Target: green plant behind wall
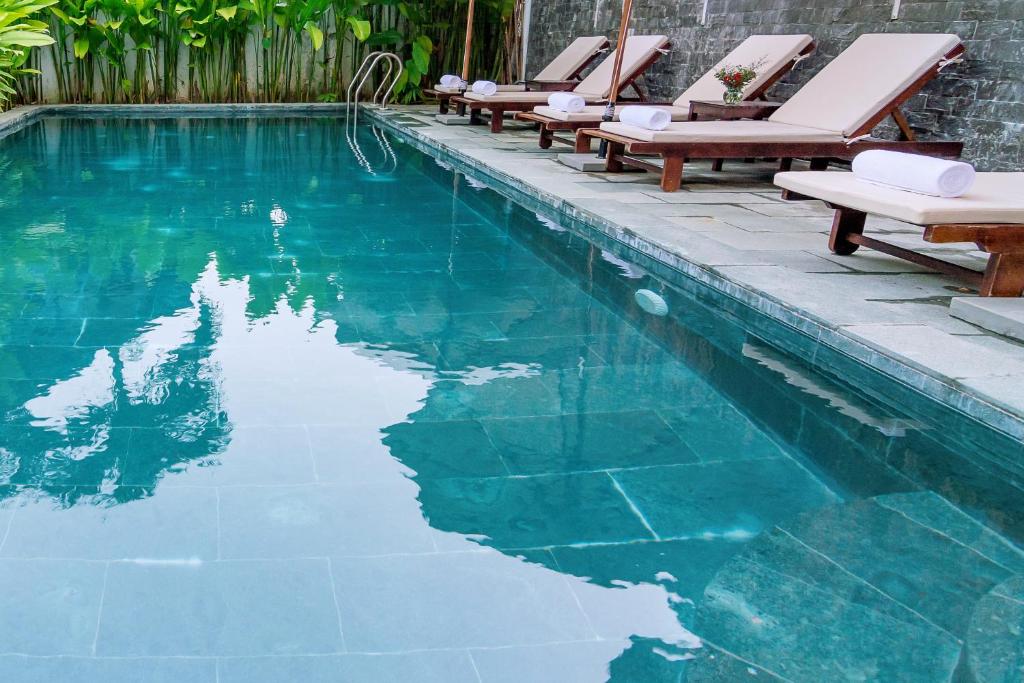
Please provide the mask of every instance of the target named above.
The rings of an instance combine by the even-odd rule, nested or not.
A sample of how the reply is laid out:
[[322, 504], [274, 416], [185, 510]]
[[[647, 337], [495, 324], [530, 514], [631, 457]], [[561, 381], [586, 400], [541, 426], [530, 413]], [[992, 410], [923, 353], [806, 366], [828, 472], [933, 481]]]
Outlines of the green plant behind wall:
[[32, 49], [50, 44], [54, 42], [47, 32], [47, 24], [32, 17], [57, 0], [0, 0], [0, 108], [4, 107], [18, 92], [16, 88], [19, 77], [35, 73], [29, 64], [30, 53]]
[[[395, 91], [404, 102], [418, 99], [423, 88], [443, 73], [456, 72], [461, 66], [467, 0], [35, 0], [34, 5], [50, 7], [48, 20], [55, 41], [51, 46], [48, 60], [58, 99], [67, 102], [162, 102], [178, 100], [213, 102], [336, 100], [343, 97], [349, 78], [370, 50], [394, 51], [404, 59], [405, 69]], [[518, 51], [515, 15], [523, 0], [478, 0], [471, 62], [475, 78], [515, 79]], [[42, 89], [38, 77], [22, 78], [25, 98], [37, 97]]]

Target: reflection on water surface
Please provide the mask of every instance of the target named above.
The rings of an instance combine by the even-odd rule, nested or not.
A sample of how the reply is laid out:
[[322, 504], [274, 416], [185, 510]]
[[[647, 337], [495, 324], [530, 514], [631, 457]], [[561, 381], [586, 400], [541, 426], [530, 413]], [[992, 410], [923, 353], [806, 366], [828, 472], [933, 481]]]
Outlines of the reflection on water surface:
[[[1021, 598], [1020, 446], [910, 401], [898, 411], [849, 388], [795, 360], [784, 333], [765, 327], [748, 332], [709, 294], [657, 278], [657, 267], [610, 244], [594, 244], [548, 219], [541, 220], [396, 142], [397, 169], [374, 175], [354, 160], [342, 127], [328, 119], [52, 120], [5, 140], [0, 282], [0, 576], [9, 587], [0, 668], [12, 680], [75, 676], [137, 681], [142, 675], [180, 680], [437, 680], [450, 681], [939, 680], [958, 667], [981, 679], [1012, 670], [1014, 601]], [[650, 316], [636, 301], [639, 288], [666, 298], [669, 317]], [[363, 162], [379, 138], [359, 137]]]

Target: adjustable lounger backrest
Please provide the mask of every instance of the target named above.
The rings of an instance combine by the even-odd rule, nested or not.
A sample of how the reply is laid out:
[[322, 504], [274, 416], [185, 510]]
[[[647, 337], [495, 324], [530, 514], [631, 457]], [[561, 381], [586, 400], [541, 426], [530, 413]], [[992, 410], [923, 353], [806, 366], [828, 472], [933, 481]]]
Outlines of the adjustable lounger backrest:
[[[636, 76], [641, 69], [662, 49], [666, 49], [670, 42], [666, 36], [656, 35], [652, 36], [629, 36], [626, 41], [621, 69], [620, 84], [625, 83]], [[611, 88], [611, 79], [615, 55], [612, 51], [586, 78], [577, 85], [573, 92], [589, 99], [603, 99], [609, 97]]]
[[761, 61], [761, 65], [756, 70], [758, 75], [743, 91], [748, 95], [757, 92], [784, 69], [788, 67], [794, 59], [812, 45], [813, 41], [811, 35], [755, 35], [748, 37], [694, 83], [673, 102], [674, 106], [687, 108], [692, 100], [721, 100], [725, 88], [713, 73], [723, 66], [747, 66]]
[[608, 44], [608, 40], [604, 36], [578, 37], [535, 76], [533, 80], [544, 81], [563, 81], [572, 78], [602, 49]]
[[[940, 61], [960, 44], [960, 38], [950, 34], [893, 34], [863, 34], [820, 71], [770, 117], [770, 121], [804, 126], [842, 134], [847, 137], [862, 134], [860, 129], [882, 114], [887, 115], [890, 104], [934, 69]], [[924, 85], [922, 81], [914, 90]]]

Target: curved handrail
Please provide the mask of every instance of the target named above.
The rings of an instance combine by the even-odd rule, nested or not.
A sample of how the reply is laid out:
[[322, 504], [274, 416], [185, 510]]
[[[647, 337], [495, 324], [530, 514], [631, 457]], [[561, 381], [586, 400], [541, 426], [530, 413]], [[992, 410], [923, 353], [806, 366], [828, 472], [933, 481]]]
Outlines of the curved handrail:
[[[359, 106], [359, 94], [378, 63], [383, 59], [387, 60], [388, 68], [371, 101], [375, 105], [385, 85], [390, 83], [380, 104], [381, 108], [386, 108], [390, 96], [402, 73], [404, 66], [399, 56], [391, 52], [376, 51], [367, 56], [353, 78], [346, 95], [346, 116], [347, 118], [351, 109], [353, 122], [357, 122]], [[395, 64], [399, 65], [398, 70], [392, 79]], [[356, 98], [353, 101], [353, 90]]]
[[[399, 56], [393, 53], [387, 53], [389, 60], [397, 64], [398, 70], [394, 77], [391, 81], [389, 87], [386, 89], [380, 102], [381, 109], [386, 109], [396, 86], [404, 70], [404, 65]], [[387, 81], [386, 75], [374, 96], [374, 103], [377, 103], [377, 98]], [[388, 76], [392, 72], [389, 68]]]
[[404, 70], [404, 65], [398, 54], [382, 51], [375, 51], [367, 55], [355, 73], [346, 92], [346, 120], [345, 129], [346, 141], [358, 164], [368, 173], [375, 176], [380, 172], [388, 174], [397, 170], [398, 164], [397, 156], [383, 133], [372, 127], [374, 137], [384, 155], [383, 170], [376, 169], [362, 150], [359, 143], [357, 130], [359, 106], [359, 97], [365, 84], [380, 61], [385, 60], [387, 68], [381, 81], [374, 92], [371, 103], [380, 105], [381, 109], [386, 109], [394, 90]]
[[376, 62], [376, 57], [384, 53], [378, 50], [370, 53], [366, 56], [353, 76], [346, 94], [345, 102], [346, 106], [346, 114], [347, 116], [352, 99], [353, 91], [357, 84], [362, 82], [360, 79], [369, 64], [372, 69], [371, 60], [374, 65]]

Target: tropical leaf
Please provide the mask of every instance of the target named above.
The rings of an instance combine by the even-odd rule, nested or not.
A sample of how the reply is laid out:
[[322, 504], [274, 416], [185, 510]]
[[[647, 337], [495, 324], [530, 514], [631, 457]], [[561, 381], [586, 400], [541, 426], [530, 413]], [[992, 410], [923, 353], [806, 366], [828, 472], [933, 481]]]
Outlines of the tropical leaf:
[[372, 28], [370, 22], [351, 16], [347, 18], [347, 22], [351, 28], [354, 36], [361, 42], [366, 40], [370, 37]]

